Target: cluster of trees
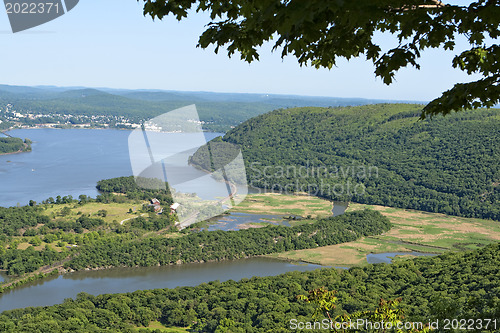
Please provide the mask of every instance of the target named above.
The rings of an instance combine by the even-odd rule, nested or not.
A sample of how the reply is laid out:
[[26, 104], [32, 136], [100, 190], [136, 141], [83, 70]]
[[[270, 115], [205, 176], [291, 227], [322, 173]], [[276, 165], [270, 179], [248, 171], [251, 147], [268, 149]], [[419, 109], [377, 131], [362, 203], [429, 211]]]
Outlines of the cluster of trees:
[[[5, 270], [8, 275], [20, 275], [32, 272], [45, 265], [49, 265], [66, 258], [76, 252], [78, 248], [72, 247], [69, 251], [64, 247], [70, 244], [81, 246], [87, 246], [94, 243], [99, 238], [113, 236], [109, 231], [118, 231], [108, 228], [108, 233], [103, 229], [104, 221], [99, 218], [94, 218], [84, 215], [79, 216], [76, 220], [52, 220], [47, 216], [42, 214], [43, 209], [39, 206], [35, 208], [30, 206], [17, 208], [0, 208], [0, 210], [11, 210], [17, 213], [8, 215], [1, 221], [5, 223], [4, 229], [9, 231], [10, 236], [2, 235], [0, 243], [0, 269]], [[47, 243], [40, 250], [30, 246], [24, 249], [18, 248], [21, 243], [28, 243], [34, 246], [40, 246], [43, 242]], [[62, 248], [58, 253], [49, 244], [53, 243]], [[121, 232], [130, 232], [130, 228], [119, 226]], [[42, 227], [37, 223], [43, 223]]]
[[251, 119], [226, 134], [222, 140], [241, 146], [246, 164], [248, 182], [254, 186], [272, 188], [283, 191], [304, 191], [334, 200], [376, 204], [470, 217], [476, 217], [500, 220], [500, 185], [500, 130], [499, 109], [482, 110], [435, 117], [431, 120], [419, 120], [422, 106], [405, 104], [381, 104], [365, 106], [338, 108], [303, 108], [279, 110]]
[[0, 116], [0, 120], [3, 122], [0, 122], [0, 130], [5, 130], [9, 129], [12, 125], [12, 123], [8, 122], [4, 117]]
[[19, 138], [9, 137], [0, 137], [0, 154], [12, 153], [16, 152], [29, 151], [31, 150], [31, 141], [28, 139], [23, 140]]
[[[391, 225], [387, 218], [375, 211], [360, 211], [292, 227], [276, 226], [236, 231], [219, 231], [209, 232], [186, 231], [187, 235], [177, 238], [166, 238], [153, 235], [144, 238], [144, 232], [164, 230], [174, 225], [173, 215], [152, 213], [132, 219], [124, 225], [114, 224], [107, 226], [101, 218], [81, 214], [73, 220], [65, 216], [52, 219], [43, 214], [44, 205], [22, 207], [0, 208], [1, 225], [4, 233], [0, 245], [0, 268], [6, 270], [9, 275], [20, 275], [34, 271], [41, 267], [72, 256], [71, 260], [65, 263], [66, 267], [77, 270], [89, 267], [120, 266], [141, 266], [166, 265], [179, 263], [213, 261], [246, 257], [336, 244], [355, 240], [362, 236], [379, 234], [390, 229]], [[18, 249], [19, 244], [24, 242], [37, 246], [56, 242], [58, 246], [63, 247], [68, 244], [78, 244], [70, 250], [65, 249], [61, 252], [56, 252], [48, 245], [39, 251], [30, 246], [26, 249]]]
[[[291, 272], [275, 277], [257, 277], [235, 281], [205, 283], [195, 287], [147, 290], [123, 294], [110, 294], [95, 296], [80, 292], [75, 300], [67, 299], [63, 304], [47, 307], [34, 307], [5, 311], [0, 316], [0, 331], [5, 332], [92, 332], [104, 330], [112, 332], [136, 332], [138, 327], [146, 326], [152, 321], [159, 321], [165, 325], [182, 327], [191, 326], [194, 331], [205, 332], [291, 332], [291, 320], [306, 322], [311, 321], [315, 306], [296, 297], [323, 286], [335, 292], [336, 307], [330, 311], [332, 317], [359, 312], [369, 312], [379, 308], [380, 298], [389, 299], [402, 298], [399, 306], [404, 312], [404, 322], [439, 322], [438, 332], [458, 332], [459, 330], [443, 330], [444, 319], [456, 318], [474, 322], [474, 332], [498, 332], [500, 313], [499, 287], [500, 245], [494, 244], [475, 251], [445, 254], [438, 257], [426, 257], [390, 264], [375, 264], [343, 271], [332, 269], [324, 269], [306, 272]], [[487, 319], [493, 319], [486, 328]], [[481, 329], [478, 323], [484, 324]]]
[[151, 212], [147, 218], [142, 216], [130, 220], [130, 227], [149, 231], [158, 231], [164, 229], [168, 227], [174, 227], [174, 222], [172, 216], [165, 214], [158, 215]]
[[58, 252], [46, 246], [42, 251], [36, 251], [33, 247], [29, 247], [25, 250], [0, 248], [0, 267], [6, 271], [10, 275], [20, 275], [32, 272], [45, 265], [51, 264], [66, 257], [67, 253]]
[[166, 265], [178, 263], [213, 261], [242, 258], [259, 255], [331, 245], [355, 240], [363, 236], [380, 234], [390, 229], [391, 225], [388, 219], [375, 211], [366, 210], [347, 213], [343, 215], [320, 220], [312, 223], [293, 227], [275, 226], [268, 226], [263, 228], [233, 231], [204, 231], [192, 233], [180, 238], [164, 238], [154, 237], [138, 240], [134, 238], [127, 240], [123, 238], [101, 238], [89, 246], [82, 247], [79, 251], [79, 255], [67, 262], [66, 267], [78, 270], [90, 267], [123, 266], [143, 266]]
[[23, 206], [25, 207], [0, 207], [0, 237], [5, 236], [13, 236], [20, 235], [20, 229], [25, 228], [34, 227], [40, 224], [44, 224], [49, 222], [49, 217], [44, 215], [40, 212], [44, 211], [39, 207]]
[[93, 230], [100, 226], [104, 225], [104, 221], [100, 218], [93, 218], [83, 215], [82, 214], [79, 218], [74, 221], [50, 221], [44, 225], [48, 228], [54, 230], [58, 229], [67, 232], [73, 231], [77, 233], [83, 233], [84, 229]]
[[[138, 243], [145, 232], [163, 230], [174, 226], [175, 216], [167, 209], [160, 215], [144, 210], [149, 213], [145, 216], [132, 217], [128, 223], [121, 225], [117, 223], [107, 224], [102, 218], [107, 216], [107, 209], [100, 209], [92, 215], [78, 212], [76, 217], [71, 214], [73, 209], [77, 210], [82, 206], [92, 202], [129, 202], [137, 204], [137, 200], [148, 200], [159, 197], [163, 204], [167, 205], [171, 204], [172, 200], [165, 183], [161, 183], [164, 189], [152, 190], [146, 190], [138, 187], [133, 177], [123, 177], [114, 179], [100, 181], [98, 186], [103, 193], [94, 199], [82, 194], [77, 200], [70, 196], [50, 198], [39, 204], [31, 200], [28, 206], [4, 208], [0, 206], [0, 269], [4, 269], [10, 275], [20, 275], [34, 271], [44, 265], [51, 264], [79, 251], [79, 247], [68, 251], [63, 247], [71, 243], [83, 248], [94, 245], [99, 238], [103, 244], [107, 242], [111, 243], [134, 239]], [[37, 250], [30, 246], [26, 249], [18, 249], [20, 243], [28, 243], [34, 246], [42, 245], [42, 241], [48, 244], [54, 243], [63, 249], [62, 253], [55, 252], [50, 246]], [[57, 215], [53, 213], [49, 215], [45, 210], [55, 205], [65, 205]], [[158, 184], [158, 180], [147, 180], [143, 181]], [[126, 195], [113, 195], [114, 191]]]
[[[64, 219], [55, 220], [44, 214], [44, 207], [40, 206], [24, 206], [22, 207], [7, 207], [9, 208], [0, 207], [0, 232], [2, 235], [0, 240], [5, 241], [10, 236], [25, 236], [44, 235], [56, 232], [61, 229], [66, 232], [79, 230], [80, 233], [84, 229], [93, 230], [105, 223], [101, 218], [93, 218], [88, 216], [82, 215], [75, 220], [68, 220]], [[64, 214], [65, 209], [63, 209], [61, 214], [63, 217], [68, 214]], [[69, 209], [69, 207], [64, 207]]]
[[131, 176], [127, 177], [120, 177], [98, 181], [96, 188], [102, 193], [97, 199], [98, 201], [108, 199], [112, 200], [116, 199], [109, 195], [115, 193], [125, 194], [128, 199], [135, 200], [150, 200], [153, 198], [157, 198], [162, 204], [170, 206], [173, 202], [171, 194], [169, 190], [168, 184], [158, 179]]

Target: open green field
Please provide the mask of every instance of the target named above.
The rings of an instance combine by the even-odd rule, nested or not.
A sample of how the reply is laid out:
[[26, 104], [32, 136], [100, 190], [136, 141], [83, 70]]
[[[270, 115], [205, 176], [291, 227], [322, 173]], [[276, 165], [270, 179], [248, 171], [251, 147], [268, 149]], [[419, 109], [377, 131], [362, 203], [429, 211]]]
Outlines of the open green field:
[[[121, 221], [139, 216], [135, 213], [142, 208], [143, 202], [111, 203], [106, 204], [102, 203], [93, 202], [80, 205], [77, 203], [54, 205], [50, 206], [46, 209], [45, 214], [50, 217], [55, 217], [55, 219], [70, 219], [68, 218], [77, 219], [81, 214], [102, 218], [107, 223], [111, 223], [115, 222], [120, 223]], [[67, 216], [62, 213], [66, 206], [70, 209], [70, 213]], [[106, 216], [97, 215], [100, 210], [106, 211]], [[129, 213], [129, 209], [132, 209], [133, 213]]]
[[[53, 243], [48, 243], [41, 241], [41, 245], [35, 246], [27, 242], [21, 242], [17, 247], [17, 249], [24, 250], [28, 248], [33, 246], [33, 247], [36, 251], [40, 251], [44, 249], [47, 245], [54, 250], [58, 252], [61, 252], [64, 248], [64, 246], [58, 246], [59, 241], [51, 242]], [[26, 238], [32, 238], [30, 237], [23, 237]], [[20, 238], [22, 237], [17, 237]]]
[[314, 218], [319, 217], [327, 217], [332, 215], [333, 202], [316, 197], [304, 195], [284, 195], [276, 193], [263, 193], [261, 194], [249, 194], [241, 203], [234, 207], [231, 211], [235, 212], [261, 214], [292, 215], [305, 217], [310, 216]]
[[363, 209], [374, 209], [387, 216], [394, 225], [392, 229], [382, 235], [368, 237], [352, 242], [313, 249], [294, 251], [273, 255], [274, 257], [308, 261], [324, 265], [349, 267], [366, 263], [366, 255], [372, 253], [418, 251], [418, 252], [441, 253], [448, 251], [454, 251], [474, 249], [496, 242], [500, 241], [500, 223], [495, 221], [472, 218], [457, 217], [440, 214], [373, 205], [349, 204], [348, 212]]

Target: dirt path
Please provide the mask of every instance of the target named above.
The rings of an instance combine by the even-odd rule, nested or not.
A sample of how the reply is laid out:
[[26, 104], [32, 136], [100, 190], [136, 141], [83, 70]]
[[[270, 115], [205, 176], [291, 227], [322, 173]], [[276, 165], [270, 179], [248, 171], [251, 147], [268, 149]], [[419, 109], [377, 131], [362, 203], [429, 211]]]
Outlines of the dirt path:
[[138, 217], [142, 217], [147, 215], [148, 214], [144, 213], [139, 216], [129, 218], [125, 219], [120, 222], [120, 225], [123, 225], [123, 223], [129, 220], [130, 220], [134, 219]]

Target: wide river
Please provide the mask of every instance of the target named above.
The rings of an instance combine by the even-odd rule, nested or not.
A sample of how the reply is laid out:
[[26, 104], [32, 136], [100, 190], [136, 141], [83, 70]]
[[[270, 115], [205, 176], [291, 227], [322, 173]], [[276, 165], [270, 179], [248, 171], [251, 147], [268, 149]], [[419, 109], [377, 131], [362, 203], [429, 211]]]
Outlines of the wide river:
[[[33, 152], [0, 156], [0, 206], [26, 205], [31, 199], [39, 202], [50, 197], [70, 195], [76, 198], [81, 194], [95, 197], [98, 193], [95, 187], [97, 180], [132, 175], [128, 146], [128, 137], [131, 131], [71, 129], [23, 129], [10, 131], [10, 135], [22, 138], [30, 138], [33, 142]], [[237, 280], [254, 276], [271, 276], [295, 270], [312, 270], [321, 267], [316, 265], [295, 265], [287, 262], [266, 258], [254, 258], [244, 260], [162, 267], [106, 270], [107, 271], [87, 271], [68, 274], [31, 283], [0, 295], [0, 311], [22, 307], [48, 305], [60, 303], [66, 298], [74, 298], [79, 291], [94, 294], [128, 292], [141, 289], [170, 288], [181, 286], [192, 286], [215, 280], [225, 281], [230, 279]], [[196, 191], [200, 197], [211, 196], [215, 193], [227, 193], [227, 185], [215, 181], [202, 172], [192, 168], [189, 172], [190, 179], [196, 179]], [[190, 134], [176, 133], [163, 133], [165, 139], [188, 146], [193, 139]], [[209, 140], [219, 135], [218, 133], [205, 133], [205, 138]], [[190, 192], [191, 181], [184, 190]], [[338, 209], [343, 210], [339, 204]]]
[[[32, 152], [0, 156], [0, 206], [27, 205], [30, 199], [39, 202], [51, 197], [71, 195], [75, 198], [82, 194], [95, 197], [98, 193], [95, 187], [98, 180], [133, 175], [128, 146], [128, 138], [131, 131], [109, 130], [75, 129], [22, 129], [9, 131], [13, 137], [28, 138], [33, 141]], [[193, 168], [189, 168], [189, 178], [197, 181], [187, 182], [182, 190], [186, 192], [196, 192], [201, 197], [211, 197], [215, 193], [223, 196], [227, 195], [227, 186], [223, 183], [217, 182], [202, 172]], [[166, 141], [189, 147], [196, 140], [197, 136], [189, 133], [161, 133]], [[220, 133], [205, 133], [205, 138], [209, 140], [221, 135]]]
[[187, 264], [172, 266], [136, 268], [121, 268], [98, 271], [85, 271], [66, 274], [30, 283], [0, 295], [0, 312], [11, 309], [33, 306], [42, 306], [62, 303], [65, 298], [73, 298], [80, 292], [85, 292], [95, 295], [107, 293], [121, 293], [139, 290], [162, 288], [173, 288], [181, 286], [195, 286], [205, 282], [217, 280], [221, 281], [234, 280], [256, 276], [271, 276], [297, 270], [302, 271], [313, 270], [322, 267], [317, 265], [307, 264], [297, 265], [275, 259], [258, 257], [254, 258], [212, 263], [194, 264]]

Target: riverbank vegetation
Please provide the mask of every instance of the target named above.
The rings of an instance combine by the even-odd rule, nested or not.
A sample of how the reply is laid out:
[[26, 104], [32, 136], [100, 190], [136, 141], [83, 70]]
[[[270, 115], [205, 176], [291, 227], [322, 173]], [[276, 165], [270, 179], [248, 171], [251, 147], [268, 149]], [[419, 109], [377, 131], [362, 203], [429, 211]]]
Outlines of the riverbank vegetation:
[[148, 190], [138, 187], [132, 176], [99, 181], [97, 186], [101, 193], [95, 200], [83, 195], [77, 200], [70, 196], [50, 198], [39, 204], [31, 201], [29, 206], [21, 207], [0, 208], [0, 224], [1, 230], [0, 267], [16, 281], [41, 273], [44, 268], [66, 271], [117, 266], [148, 266], [234, 259], [258, 255], [270, 255], [276, 257], [342, 267], [365, 264], [367, 253], [418, 251], [436, 253], [472, 249], [500, 240], [500, 227], [493, 221], [457, 217], [371, 205], [351, 204], [346, 215], [334, 218], [321, 216], [331, 215], [332, 201], [300, 195], [283, 195], [274, 193], [252, 194], [232, 211], [272, 214], [290, 212], [302, 219], [289, 222], [292, 227], [276, 226], [270, 223], [262, 223], [258, 229], [231, 231], [200, 232], [195, 228], [179, 232], [175, 227], [175, 214], [170, 215], [167, 208], [162, 215], [152, 212], [149, 203], [152, 198], [160, 198], [165, 208], [173, 201], [164, 184], [157, 183], [159, 190]]
[[[152, 198], [161, 198], [166, 200], [161, 203], [168, 207], [172, 201], [168, 191], [164, 189], [154, 190], [142, 190], [137, 187], [127, 187], [123, 185], [134, 181], [133, 177], [123, 177], [102, 182], [102, 194], [95, 199], [82, 195], [77, 200], [69, 196], [49, 198], [41, 203], [30, 201], [29, 206], [19, 207], [0, 208], [0, 269], [17, 281], [37, 275], [47, 267], [59, 262], [54, 269], [61, 269], [62, 263], [79, 254], [79, 251], [101, 239], [111, 239], [118, 241], [127, 238], [140, 239], [151, 233], [159, 238], [158, 233], [174, 230], [175, 215], [171, 215], [169, 209], [165, 209], [164, 214], [156, 214], [148, 204]], [[114, 186], [115, 194], [108, 192], [106, 186]]]
[[[440, 254], [449, 251], [460, 251], [477, 249], [496, 242], [500, 241], [500, 224], [492, 220], [458, 217], [436, 213], [432, 213], [389, 207], [351, 203], [346, 211], [354, 211], [368, 209], [377, 211], [389, 219], [393, 227], [388, 231], [380, 235], [364, 237], [356, 241], [313, 249], [286, 252], [272, 255], [274, 257], [305, 261], [322, 265], [348, 267], [363, 265], [367, 264], [366, 255], [370, 253], [403, 252], [411, 252], [411, 251]], [[407, 258], [412, 256], [403, 256]]]
[[32, 142], [28, 139], [23, 140], [19, 138], [9, 137], [0, 137], [0, 155], [7, 154], [26, 152], [31, 151], [31, 146]]
[[[167, 207], [173, 202], [165, 184], [151, 183], [148, 189], [158, 185], [156, 190], [139, 188], [133, 177], [121, 177], [98, 182], [97, 188], [102, 192], [95, 200], [82, 194], [77, 200], [69, 196], [49, 198], [41, 203], [31, 201], [29, 206], [21, 207], [0, 208], [0, 226], [2, 230], [0, 253], [0, 268], [16, 280], [33, 277], [49, 266], [60, 271], [119, 266], [148, 266], [234, 259], [293, 250], [312, 248], [352, 241], [364, 236], [380, 234], [390, 229], [390, 222], [376, 211], [359, 211], [333, 218], [307, 218], [291, 227], [268, 225], [262, 228], [229, 232], [220, 231], [212, 232], [192, 230], [178, 231], [174, 224], [176, 217]], [[326, 215], [331, 209], [331, 202], [313, 198], [305, 199], [311, 206], [297, 205], [298, 196], [280, 197], [264, 194], [255, 197], [260, 208], [263, 202], [277, 203], [287, 202], [303, 213]], [[162, 214], [155, 213], [149, 203], [154, 198], [159, 198], [164, 209]], [[250, 209], [252, 205], [246, 205], [242, 209]]]
[[[322, 321], [321, 317], [312, 320], [315, 306], [297, 298], [321, 286], [336, 292], [336, 308], [331, 310], [331, 317], [362, 311], [372, 311], [378, 307], [380, 299], [391, 300], [401, 297], [399, 308], [404, 311], [404, 322], [421, 322], [425, 325], [439, 321], [439, 332], [443, 331], [444, 320], [452, 318], [462, 319], [483, 325], [481, 332], [498, 332], [500, 315], [499, 290], [500, 244], [493, 244], [478, 250], [445, 254], [438, 257], [423, 258], [392, 264], [374, 264], [347, 270], [324, 269], [306, 272], [292, 272], [275, 277], [257, 277], [235, 281], [205, 283], [195, 287], [186, 287], [140, 291], [123, 294], [109, 294], [96, 296], [80, 293], [75, 300], [67, 299], [63, 304], [46, 307], [34, 307], [5, 311], [0, 316], [0, 330], [4, 332], [24, 332], [45, 331], [56, 332], [79, 331], [83, 332], [100, 331], [138, 332], [152, 323], [160, 330], [164, 327], [189, 327], [194, 332], [289, 332], [292, 319], [303, 322]], [[491, 319], [487, 328], [485, 319]]]
[[[430, 120], [418, 120], [422, 109], [421, 105], [401, 104], [381, 104], [356, 107], [280, 109], [251, 119], [225, 134], [223, 140], [240, 146], [247, 166], [247, 177], [251, 185], [281, 191], [303, 191], [332, 200], [398, 207], [458, 216], [500, 220], [500, 144], [500, 110], [494, 109], [452, 114], [445, 117], [437, 116]], [[195, 155], [190, 161], [195, 164], [202, 156]]]
[[118, 241], [112, 238], [103, 238], [96, 241], [90, 246], [82, 247], [74, 258], [65, 264], [65, 267], [76, 270], [87, 268], [93, 268], [115, 266], [144, 266], [167, 265], [179, 263], [216, 261], [243, 258], [273, 253], [310, 248], [342, 243], [354, 240], [364, 236], [380, 234], [390, 229], [390, 222], [378, 212], [366, 210], [354, 212], [335, 217], [318, 220], [311, 223], [291, 227], [277, 226], [268, 226], [263, 228], [234, 231], [204, 231], [191, 233], [181, 238], [147, 238], [140, 241], [123, 237]]

